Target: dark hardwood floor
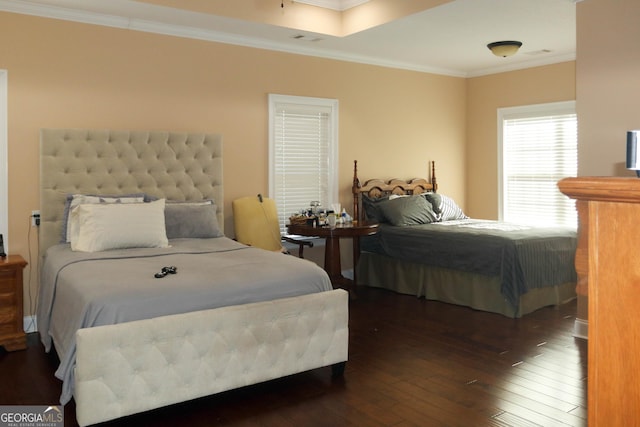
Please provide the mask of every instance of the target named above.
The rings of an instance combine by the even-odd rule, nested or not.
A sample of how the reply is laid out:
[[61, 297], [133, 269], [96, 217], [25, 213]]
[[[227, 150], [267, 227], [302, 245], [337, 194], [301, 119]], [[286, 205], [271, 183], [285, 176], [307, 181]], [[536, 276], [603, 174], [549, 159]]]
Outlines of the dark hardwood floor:
[[[358, 288], [358, 299], [350, 303], [350, 355], [343, 378], [331, 379], [331, 368], [324, 368], [118, 420], [106, 425], [121, 426], [398, 426], [586, 426], [587, 342], [572, 337], [576, 305], [574, 301], [558, 308], [544, 308], [521, 319], [509, 319], [502, 316], [369, 288]], [[0, 404], [57, 404], [61, 386], [53, 375], [57, 361], [55, 356], [45, 354], [35, 334], [30, 334], [28, 350], [9, 353], [0, 348]], [[72, 402], [65, 407], [65, 425], [77, 426]]]

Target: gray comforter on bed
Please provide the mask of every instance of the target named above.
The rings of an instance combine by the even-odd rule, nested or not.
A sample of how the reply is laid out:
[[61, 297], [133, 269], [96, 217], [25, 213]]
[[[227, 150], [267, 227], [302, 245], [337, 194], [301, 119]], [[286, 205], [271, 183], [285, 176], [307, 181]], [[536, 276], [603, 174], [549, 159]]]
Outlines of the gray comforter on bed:
[[[67, 243], [51, 247], [45, 255], [42, 268], [37, 314], [39, 333], [46, 350], [50, 351], [53, 342], [61, 362], [55, 376], [63, 381], [61, 404], [67, 403], [72, 397], [75, 360], [75, 331], [80, 328], [121, 323], [161, 316], [276, 299], [330, 290], [332, 286], [326, 273], [314, 263], [295, 257], [248, 247], [225, 237], [208, 239], [171, 239], [169, 248], [115, 250], [95, 253], [73, 252]], [[166, 266], [177, 266], [177, 274], [170, 274], [163, 278], [155, 278], [154, 274]]]
[[534, 288], [557, 285], [577, 281], [574, 263], [577, 240], [575, 231], [559, 227], [550, 228], [532, 227], [487, 220], [466, 219], [429, 224], [399, 227], [381, 223], [378, 234], [362, 239], [361, 250], [382, 254], [391, 257], [432, 266], [492, 276], [499, 276], [501, 280], [501, 293], [514, 307], [518, 306], [519, 297]]

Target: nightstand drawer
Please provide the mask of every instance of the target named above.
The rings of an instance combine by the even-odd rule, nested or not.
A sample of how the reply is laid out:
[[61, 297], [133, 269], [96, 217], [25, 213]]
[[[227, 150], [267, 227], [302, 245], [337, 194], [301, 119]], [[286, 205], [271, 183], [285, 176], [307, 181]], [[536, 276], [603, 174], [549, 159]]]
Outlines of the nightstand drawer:
[[26, 336], [23, 327], [23, 269], [27, 264], [21, 256], [17, 255], [8, 255], [7, 257], [0, 259], [0, 346], [4, 346], [7, 351], [12, 351], [26, 348]]
[[16, 331], [17, 311], [11, 308], [0, 308], [0, 336], [15, 333]]
[[15, 292], [16, 280], [17, 276], [19, 272], [15, 269], [0, 269], [0, 293]]
[[0, 309], [4, 309], [8, 307], [15, 307], [15, 306], [17, 302], [17, 296], [13, 289], [9, 292], [4, 292], [1, 288], [0, 290]]

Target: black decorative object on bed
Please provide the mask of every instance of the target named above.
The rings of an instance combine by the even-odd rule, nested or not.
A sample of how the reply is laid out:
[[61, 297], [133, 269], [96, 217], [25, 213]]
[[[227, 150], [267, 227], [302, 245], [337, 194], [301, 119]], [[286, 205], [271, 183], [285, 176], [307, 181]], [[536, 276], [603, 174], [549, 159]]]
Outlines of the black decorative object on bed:
[[[542, 228], [469, 218], [451, 197], [431, 191], [428, 180], [422, 180], [417, 191], [411, 184], [417, 180], [370, 180], [361, 185], [354, 169], [354, 205], [362, 206], [362, 216], [381, 222], [378, 234], [362, 239], [361, 248], [363, 252], [357, 269], [361, 284], [385, 288], [400, 292], [498, 313], [511, 317], [518, 317], [547, 305], [559, 304], [575, 297], [576, 274], [574, 264], [576, 244], [576, 231], [564, 228]], [[432, 182], [435, 175], [435, 168], [432, 162]]]

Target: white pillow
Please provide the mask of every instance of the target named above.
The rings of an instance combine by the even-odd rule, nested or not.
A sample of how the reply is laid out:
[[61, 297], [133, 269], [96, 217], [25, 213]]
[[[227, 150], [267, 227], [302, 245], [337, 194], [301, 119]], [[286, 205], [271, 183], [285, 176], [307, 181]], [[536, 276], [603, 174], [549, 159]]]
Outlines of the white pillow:
[[109, 204], [81, 204], [73, 208], [70, 215], [71, 219], [70, 226], [71, 249], [75, 251], [94, 252], [115, 249], [142, 247], [168, 247], [168, 240], [166, 235], [164, 211], [165, 205], [165, 198], [156, 201], [147, 203]]
[[143, 193], [113, 196], [97, 195], [73, 194], [67, 195], [63, 216], [62, 235], [62, 243], [70, 243], [70, 221], [71, 223], [70, 213], [73, 208], [81, 204], [92, 203], [92, 204], [105, 203], [140, 203], [145, 201], [145, 197]]

